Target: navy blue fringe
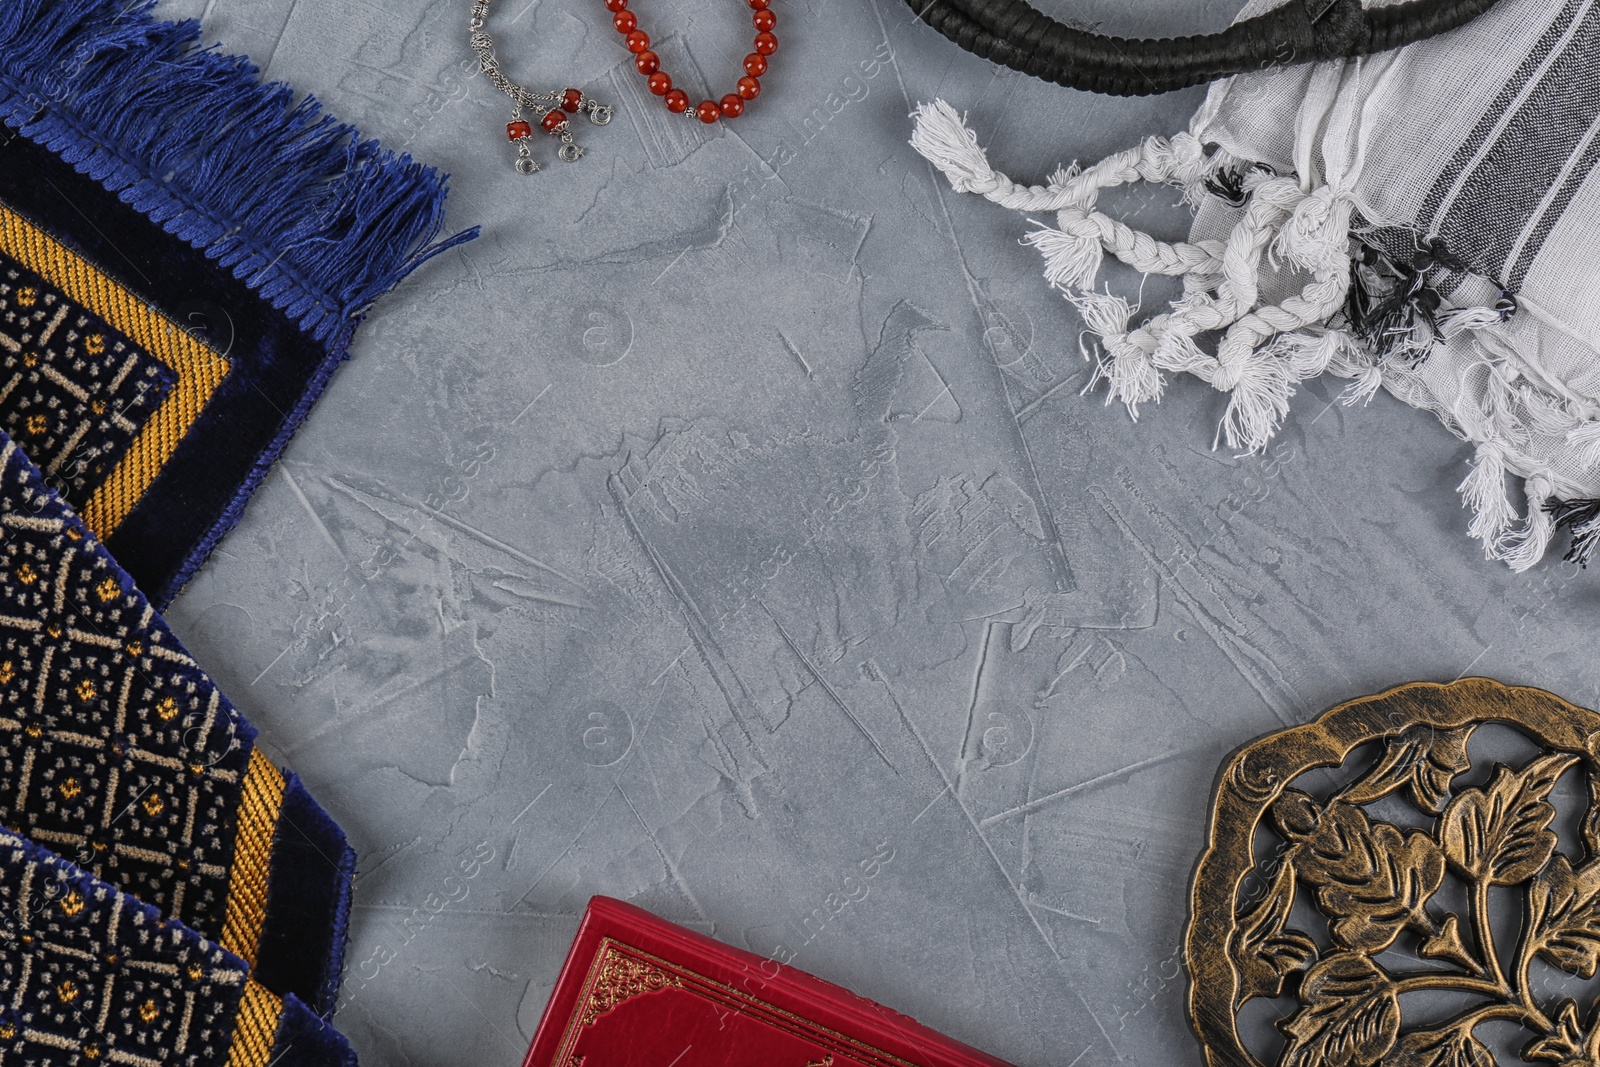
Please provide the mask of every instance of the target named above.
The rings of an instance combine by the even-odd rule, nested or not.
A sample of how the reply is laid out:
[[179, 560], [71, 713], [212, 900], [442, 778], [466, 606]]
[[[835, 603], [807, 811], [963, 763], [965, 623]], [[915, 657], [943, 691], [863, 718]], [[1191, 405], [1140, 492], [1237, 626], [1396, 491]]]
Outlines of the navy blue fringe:
[[174, 235], [202, 250], [323, 344], [332, 342], [348, 322], [429, 258], [477, 236], [477, 228], [440, 240], [448, 177], [366, 139], [284, 84], [264, 82], [250, 60], [201, 46], [197, 21], [165, 22], [151, 17], [155, 0], [5, 0], [0, 5], [0, 120], [55, 153]]

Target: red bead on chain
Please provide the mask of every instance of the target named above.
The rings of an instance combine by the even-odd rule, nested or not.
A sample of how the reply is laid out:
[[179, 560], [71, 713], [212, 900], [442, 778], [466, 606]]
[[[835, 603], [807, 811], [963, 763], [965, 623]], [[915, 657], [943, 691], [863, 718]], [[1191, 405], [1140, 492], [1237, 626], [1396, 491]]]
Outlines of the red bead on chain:
[[688, 94], [674, 86], [671, 77], [661, 70], [660, 57], [650, 49], [650, 38], [638, 25], [638, 18], [628, 7], [629, 0], [604, 0], [606, 9], [614, 13], [613, 24], [634, 56], [635, 66], [645, 76], [651, 93], [662, 97], [667, 109], [674, 114], [690, 113], [708, 125], [722, 118], [735, 118], [743, 113], [748, 103], [756, 99], [761, 91], [760, 77], [768, 71], [768, 58], [777, 50], [778, 40], [773, 32], [777, 23], [776, 14], [770, 10], [770, 0], [747, 0], [756, 33], [752, 43], [753, 51], [743, 59], [744, 76], [738, 79], [735, 92], [724, 95], [719, 101], [707, 99], [692, 107]]
[[[583, 156], [585, 150], [574, 141], [572, 126], [576, 116], [587, 114], [590, 124], [602, 126], [613, 120], [613, 107], [586, 98], [581, 90], [571, 87], [545, 92], [535, 92], [513, 81], [500, 68], [494, 52], [494, 41], [486, 26], [491, 0], [475, 0], [470, 23], [470, 44], [478, 59], [478, 66], [496, 88], [512, 99], [514, 108], [505, 133], [516, 149], [515, 169], [525, 175], [536, 173], [541, 166], [533, 157], [531, 141], [540, 130], [560, 140], [556, 155], [563, 162], [575, 162]], [[648, 50], [648, 38], [642, 33], [635, 34], [637, 19], [627, 8], [628, 0], [604, 0], [617, 28], [629, 37], [630, 46], [637, 52]]]

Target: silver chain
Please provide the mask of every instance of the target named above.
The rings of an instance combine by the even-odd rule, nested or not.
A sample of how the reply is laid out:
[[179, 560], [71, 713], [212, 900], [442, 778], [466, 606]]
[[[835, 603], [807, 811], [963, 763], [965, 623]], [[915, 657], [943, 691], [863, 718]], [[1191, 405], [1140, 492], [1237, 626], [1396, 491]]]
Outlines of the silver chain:
[[486, 29], [490, 0], [475, 0], [471, 21], [470, 45], [480, 58], [480, 68], [492, 84], [507, 95], [519, 106], [530, 110], [541, 109], [542, 105], [556, 102], [562, 97], [559, 91], [536, 93], [511, 81], [501, 70], [495, 53], [493, 38]]
[[[479, 58], [481, 70], [492, 85], [512, 99], [514, 106], [513, 121], [521, 121], [524, 108], [542, 116], [559, 108], [566, 95], [566, 90], [535, 92], [512, 81], [501, 69], [495, 51], [493, 38], [486, 28], [491, 0], [475, 0], [470, 21], [470, 45]], [[581, 96], [579, 109], [585, 111], [593, 125], [606, 125], [613, 117], [613, 108]], [[561, 144], [558, 154], [563, 161], [574, 162], [583, 155], [583, 149], [574, 143], [570, 130], [564, 122], [559, 128]], [[517, 169], [524, 174], [531, 174], [540, 168], [533, 159], [527, 136], [517, 141]]]

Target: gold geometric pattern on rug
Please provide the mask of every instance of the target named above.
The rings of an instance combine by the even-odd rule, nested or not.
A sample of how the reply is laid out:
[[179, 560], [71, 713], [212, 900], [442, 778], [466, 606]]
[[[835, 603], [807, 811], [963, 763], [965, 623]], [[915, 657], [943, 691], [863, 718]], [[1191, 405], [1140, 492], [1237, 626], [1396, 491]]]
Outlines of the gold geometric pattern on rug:
[[[229, 370], [229, 360], [15, 212], [0, 203], [0, 253], [42, 278], [61, 298], [56, 314], [69, 314], [68, 301], [92, 313], [175, 376], [169, 388], [80, 509], [83, 520], [100, 539], [111, 536], [154, 481]], [[93, 383], [80, 374], [85, 361], [80, 357], [54, 368], [52, 383], [83, 404], [109, 406], [109, 398], [92, 397]], [[0, 337], [6, 355], [34, 373], [41, 354], [14, 337]], [[91, 334], [80, 339], [84, 356], [100, 356], [108, 340]], [[42, 293], [9, 292], [9, 303], [42, 299]], [[47, 470], [56, 457], [34, 456]], [[40, 331], [49, 339], [53, 314]], [[95, 415], [113, 419], [115, 411], [96, 411]], [[30, 418], [47, 419], [50, 413], [41, 411]], [[26, 424], [21, 439], [28, 440]]]

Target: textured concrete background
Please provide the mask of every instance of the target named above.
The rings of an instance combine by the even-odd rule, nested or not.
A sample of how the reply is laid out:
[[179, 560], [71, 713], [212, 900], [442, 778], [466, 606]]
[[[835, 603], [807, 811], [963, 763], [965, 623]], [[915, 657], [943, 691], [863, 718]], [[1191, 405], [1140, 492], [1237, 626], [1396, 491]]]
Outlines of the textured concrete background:
[[[951, 192], [905, 144], [910, 106], [939, 94], [970, 112], [1000, 165], [1031, 179], [1183, 125], [1200, 91], [1149, 100], [1102, 100], [1030, 81], [963, 55], [891, 0], [776, 0], [782, 50], [746, 118], [708, 130], [668, 116], [644, 91], [597, 0], [500, 0], [492, 23], [513, 74], [539, 87], [576, 84], [619, 108], [610, 127], [577, 126], [588, 157], [521, 178], [502, 133], [510, 108], [470, 67], [467, 0], [184, 0], [167, 5], [371, 132], [455, 173], [451, 223], [484, 226], [483, 239], [428, 266], [374, 311], [342, 373], [244, 519], [170, 613], [180, 634], [349, 832], [362, 856], [341, 1025], [370, 1065], [518, 1064], [588, 896], [610, 893], [734, 944], [793, 962], [1024, 1066], [1198, 1063], [1184, 1017], [1179, 943], [1212, 774], [1235, 745], [1345, 698], [1403, 681], [1480, 673], [1545, 686], [1593, 706], [1594, 584], [1553, 562], [1521, 578], [1481, 559], [1454, 493], [1470, 453], [1430, 420], [1385, 397], [1351, 411], [1312, 382], [1270, 453], [1245, 460], [1209, 449], [1223, 398], [1186, 379], [1138, 423], [1089, 395], [1073, 310], [1046, 290], [1015, 216]], [[639, 13], [678, 82], [730, 87], [750, 33], [743, 3], [637, 0]], [[1117, 31], [1167, 35], [1225, 25], [1238, 4], [1082, 0], [1057, 10]], [[1176, 234], [1185, 215], [1155, 194], [1120, 206]]]

